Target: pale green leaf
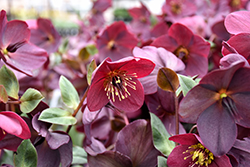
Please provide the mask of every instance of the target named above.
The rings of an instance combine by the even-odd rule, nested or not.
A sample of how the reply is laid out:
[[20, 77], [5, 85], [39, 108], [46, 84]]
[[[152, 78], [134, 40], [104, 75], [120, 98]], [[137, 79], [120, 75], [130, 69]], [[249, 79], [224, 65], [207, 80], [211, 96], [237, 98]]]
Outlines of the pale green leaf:
[[94, 58], [88, 66], [87, 73], [87, 80], [89, 86], [91, 84], [91, 80], [93, 72], [96, 68], [97, 66], [95, 61]]
[[41, 114], [40, 113], [39, 120], [46, 122], [53, 123], [53, 124], [66, 125], [72, 125], [76, 124], [77, 121], [75, 117], [72, 116], [71, 112], [63, 110], [64, 109], [56, 108], [47, 108], [49, 109], [45, 109]]
[[44, 97], [43, 96], [38, 90], [31, 88], [30, 88], [26, 90], [20, 99], [21, 102], [20, 107], [21, 111], [24, 113], [28, 113], [35, 109], [37, 106], [41, 101]]
[[62, 99], [65, 104], [69, 107], [74, 109], [75, 110], [79, 104], [80, 102], [79, 96], [75, 88], [69, 80], [63, 76], [61, 76], [59, 80], [59, 84], [61, 92]]
[[168, 156], [174, 148], [175, 147], [175, 143], [174, 142], [169, 140], [169, 138], [170, 136], [161, 120], [154, 114], [152, 113], [150, 113], [152, 133], [153, 135], [153, 143], [156, 149], [160, 151], [160, 152], [166, 156]]
[[7, 68], [4, 64], [0, 70], [0, 85], [3, 85], [5, 88], [7, 92], [8, 96], [12, 97], [16, 99], [20, 98], [19, 97], [18, 95], [19, 89], [19, 84], [17, 79], [14, 73], [8, 68]]

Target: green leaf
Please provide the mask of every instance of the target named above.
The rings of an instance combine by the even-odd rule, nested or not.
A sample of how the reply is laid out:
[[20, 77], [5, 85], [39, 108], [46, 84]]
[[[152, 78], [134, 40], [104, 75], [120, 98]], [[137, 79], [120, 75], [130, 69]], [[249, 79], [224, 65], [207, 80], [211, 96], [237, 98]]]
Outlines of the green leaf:
[[72, 164], [86, 164], [87, 162], [87, 154], [85, 150], [81, 147], [77, 146], [73, 146], [73, 159]]
[[99, 52], [98, 51], [98, 50], [95, 45], [90, 45], [86, 46], [86, 48], [87, 52], [91, 55], [93, 55]]
[[37, 153], [35, 147], [34, 147], [29, 139], [25, 140], [24, 139], [18, 148], [16, 152], [16, 154], [14, 154], [14, 166], [17, 167], [33, 167], [37, 166]]
[[189, 77], [182, 75], [178, 74], [179, 79], [180, 83], [181, 91], [182, 89], [183, 96], [187, 96], [186, 95], [188, 92], [189, 91], [195, 86], [199, 83], [195, 81], [190, 77]]
[[49, 109], [45, 109], [40, 115], [38, 120], [55, 124], [64, 125], [72, 125], [76, 124], [77, 121], [75, 117], [72, 116], [71, 112], [63, 110], [59, 108], [47, 108]]
[[179, 82], [177, 74], [172, 70], [168, 68], [164, 67], [162, 68], [160, 68], [158, 72], [157, 79], [157, 83], [160, 88], [166, 91], [168, 91], [175, 92], [179, 86]]
[[80, 102], [79, 96], [75, 88], [68, 79], [63, 76], [61, 76], [59, 80], [59, 84], [61, 92], [62, 99], [65, 104], [69, 107], [74, 109], [75, 110]]
[[92, 74], [93, 72], [97, 67], [95, 60], [93, 59], [89, 65], [88, 64], [87, 75], [87, 80], [89, 86], [91, 83]]
[[20, 99], [21, 102], [20, 107], [21, 111], [24, 113], [28, 113], [34, 110], [44, 97], [43, 96], [38, 90], [31, 88], [30, 88], [26, 90]]
[[1, 69], [0, 70], [0, 85], [3, 85], [5, 88], [8, 95], [9, 96], [14, 98], [17, 99], [19, 98], [18, 94], [19, 90], [19, 84], [17, 79], [14, 73], [4, 65], [3, 65]]
[[168, 156], [174, 148], [175, 147], [175, 143], [172, 141], [171, 141], [168, 139], [170, 136], [162, 122], [155, 114], [151, 113], [150, 113], [152, 133], [153, 135], [153, 143], [156, 149], [158, 149], [160, 152], [166, 156]]
[[162, 156], [158, 156], [157, 158], [158, 160], [158, 164], [157, 162], [158, 165], [156, 166], [161, 167], [167, 167], [167, 158], [166, 158]]
[[0, 101], [4, 103], [6, 103], [8, 100], [8, 95], [6, 90], [4, 86], [2, 85], [0, 85]]

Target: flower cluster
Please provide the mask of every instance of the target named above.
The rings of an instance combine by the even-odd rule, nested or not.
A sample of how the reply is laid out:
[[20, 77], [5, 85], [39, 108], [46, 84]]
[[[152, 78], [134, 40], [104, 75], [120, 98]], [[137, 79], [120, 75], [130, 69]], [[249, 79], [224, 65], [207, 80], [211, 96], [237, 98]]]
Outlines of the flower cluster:
[[0, 13], [0, 166], [68, 167], [76, 165], [94, 167], [133, 167], [137, 166], [150, 167], [160, 166], [177, 167], [242, 167], [249, 166], [250, 160], [250, 62], [249, 58], [250, 28], [250, 2], [243, 0], [224, 0], [218, 1], [196, 0], [166, 0], [162, 6], [160, 15], [153, 14], [142, 1], [138, 7], [126, 10], [132, 21], [117, 20], [109, 23], [105, 20], [104, 12], [113, 5], [111, 0], [95, 0], [87, 17], [78, 19], [78, 34], [74, 36], [61, 36], [50, 18], [37, 18], [33, 20], [8, 20], [4, 9]]

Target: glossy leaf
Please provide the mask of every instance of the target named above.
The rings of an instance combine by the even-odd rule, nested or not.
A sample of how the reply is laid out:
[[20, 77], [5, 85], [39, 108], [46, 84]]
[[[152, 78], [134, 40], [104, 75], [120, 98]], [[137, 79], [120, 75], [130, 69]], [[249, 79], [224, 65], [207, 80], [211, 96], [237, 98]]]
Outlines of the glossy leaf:
[[166, 91], [168, 91], [175, 92], [179, 86], [179, 82], [177, 74], [172, 70], [168, 68], [162, 67], [164, 68], [159, 69], [157, 77], [157, 83], [160, 88]]
[[75, 88], [69, 80], [63, 76], [61, 76], [59, 80], [59, 84], [61, 92], [62, 99], [65, 104], [69, 107], [74, 109], [74, 111], [77, 107], [80, 101], [79, 96]]
[[34, 110], [43, 98], [44, 98], [42, 94], [37, 90], [32, 88], [30, 88], [26, 90], [20, 99], [21, 102], [20, 107], [21, 111], [24, 113], [28, 113]]
[[19, 85], [19, 84], [15, 75], [11, 70], [4, 65], [3, 65], [1, 69], [0, 70], [0, 85], [3, 85], [4, 86], [6, 90], [8, 95], [16, 99], [18, 99]]
[[167, 131], [161, 120], [154, 114], [152, 113], [150, 113], [151, 123], [152, 132], [153, 136], [153, 141], [154, 145], [160, 152], [166, 156], [168, 156], [174, 148], [175, 147], [175, 143], [172, 141], [171, 141], [168, 139], [170, 136]]
[[23, 140], [19, 147], [18, 148], [16, 152], [18, 153], [14, 154], [14, 163], [15, 167], [33, 167], [37, 166], [37, 153], [35, 148], [32, 144], [30, 140], [29, 139], [27, 140]]
[[2, 85], [0, 85], [0, 101], [4, 103], [6, 103], [8, 100], [8, 95], [6, 90], [4, 86]]
[[158, 161], [158, 167], [167, 167], [167, 158], [166, 158], [162, 156], [159, 156], [157, 157]]
[[77, 122], [76, 118], [72, 116], [71, 112], [63, 110], [59, 108], [49, 108], [45, 110], [44, 110], [39, 117], [38, 121], [39, 120], [46, 122], [62, 125], [73, 125]]
[[179, 79], [180, 83], [180, 85], [183, 95], [186, 96], [187, 92], [192, 89], [192, 88], [198, 84], [199, 83], [195, 81], [191, 78], [183, 75], [178, 74]]
[[72, 164], [86, 164], [87, 162], [87, 154], [85, 150], [81, 147], [77, 146], [73, 146], [73, 159]]
[[95, 70], [97, 66], [95, 61], [94, 58], [88, 66], [87, 75], [87, 80], [89, 86], [91, 83], [92, 74], [94, 70]]

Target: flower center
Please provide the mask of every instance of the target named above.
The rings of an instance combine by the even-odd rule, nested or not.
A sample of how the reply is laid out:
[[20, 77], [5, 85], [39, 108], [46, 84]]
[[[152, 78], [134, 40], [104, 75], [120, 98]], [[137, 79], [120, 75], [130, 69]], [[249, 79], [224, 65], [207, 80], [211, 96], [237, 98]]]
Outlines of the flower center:
[[140, 20], [142, 23], [146, 23], [147, 21], [146, 17], [142, 16], [141, 15]]
[[113, 50], [117, 47], [115, 47], [115, 42], [116, 41], [112, 40], [108, 42], [107, 46], [109, 50]]
[[185, 154], [189, 153], [189, 155], [185, 157], [184, 156], [184, 160], [188, 160], [186, 159], [191, 158], [192, 163], [188, 166], [191, 167], [192, 167], [196, 165], [202, 166], [206, 166], [206, 167], [210, 164], [211, 164], [214, 159], [214, 156], [212, 152], [211, 152], [207, 149], [200, 143], [194, 145], [192, 145], [184, 152], [182, 153]]
[[171, 10], [174, 14], [178, 14], [181, 13], [181, 4], [175, 2], [171, 2], [170, 4], [171, 6]]
[[231, 6], [234, 7], [238, 7], [240, 5], [241, 1], [239, 0], [232, 0], [230, 3]]
[[128, 72], [124, 71], [115, 70], [108, 73], [106, 78], [104, 82], [104, 85], [107, 97], [109, 98], [107, 99], [112, 99], [113, 102], [115, 102], [115, 96], [117, 96], [120, 102], [123, 98], [124, 99], [131, 95], [129, 91], [128, 92], [128, 87], [134, 90], [136, 90], [136, 82], [133, 81], [133, 78], [137, 77], [136, 74], [136, 73], [131, 74], [127, 74], [127, 73]]
[[175, 50], [174, 53], [177, 57], [181, 59], [185, 64], [188, 58], [189, 53], [188, 49], [187, 49], [184, 47], [181, 46]]

